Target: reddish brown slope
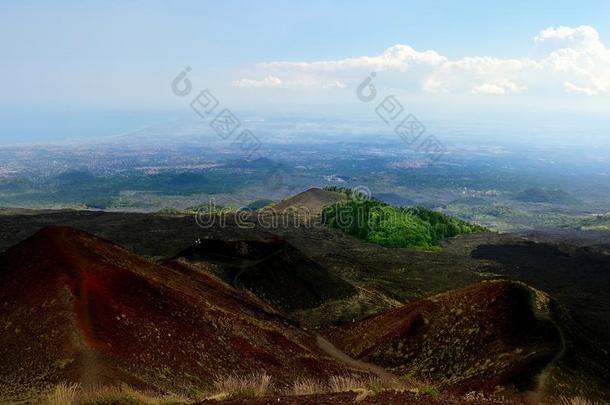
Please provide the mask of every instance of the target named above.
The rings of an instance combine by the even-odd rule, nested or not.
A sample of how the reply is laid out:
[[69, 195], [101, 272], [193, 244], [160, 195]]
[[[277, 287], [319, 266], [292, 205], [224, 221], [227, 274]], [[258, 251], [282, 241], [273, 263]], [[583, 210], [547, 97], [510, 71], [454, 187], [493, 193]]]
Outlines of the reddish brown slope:
[[109, 242], [67, 227], [49, 227], [0, 255], [0, 398], [27, 397], [36, 389], [65, 380], [91, 384], [125, 382], [138, 386], [164, 390], [197, 389], [207, 387], [215, 375], [266, 370], [277, 381], [287, 381], [299, 376], [319, 377], [340, 372], [340, 365], [321, 355], [311, 337], [291, 326], [254, 298], [246, 297], [218, 280], [177, 264], [172, 268], [158, 266]]
[[[267, 211], [270, 210], [277, 213], [286, 211], [293, 210], [302, 214], [308, 213], [306, 214], [316, 215], [320, 214], [324, 206], [338, 202], [347, 199], [346, 195], [317, 188], [311, 188], [294, 196], [284, 200], [270, 207]], [[264, 208], [262, 211], [266, 211]]]
[[431, 380], [437, 385], [462, 393], [474, 390], [494, 391], [504, 389], [522, 391], [537, 389], [537, 376], [561, 350], [561, 343], [558, 331], [552, 322], [545, 318], [546, 297], [521, 284], [503, 281], [485, 282], [415, 302], [354, 324], [328, 331], [325, 335], [340, 348], [353, 357], [383, 366], [396, 374]]

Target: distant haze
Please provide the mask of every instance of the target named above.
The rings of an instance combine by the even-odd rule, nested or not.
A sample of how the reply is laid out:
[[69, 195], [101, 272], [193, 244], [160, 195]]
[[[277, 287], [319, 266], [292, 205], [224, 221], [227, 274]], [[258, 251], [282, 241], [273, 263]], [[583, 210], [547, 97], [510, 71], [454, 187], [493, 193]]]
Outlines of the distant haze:
[[[354, 3], [314, 1], [298, 4], [275, 1], [255, 2], [239, 1], [129, 2], [111, 1], [99, 4], [63, 0], [56, 2], [5, 1], [0, 4], [0, 145], [4, 144], [117, 135], [192, 114], [188, 103], [203, 89], [210, 89], [222, 108], [250, 116], [274, 117], [280, 115], [341, 120], [376, 120], [375, 109], [385, 97], [393, 95], [408, 112], [427, 122], [482, 123], [500, 127], [511, 121], [511, 127], [555, 137], [572, 136], [609, 137], [610, 95], [610, 2], [585, 0], [573, 6], [548, 0], [536, 2], [519, 1], [493, 5], [476, 1], [458, 4], [448, 1], [425, 3], [382, 1]], [[363, 102], [355, 96], [359, 85], [373, 72], [377, 99]], [[173, 93], [171, 83], [186, 67], [193, 90], [182, 96]]]

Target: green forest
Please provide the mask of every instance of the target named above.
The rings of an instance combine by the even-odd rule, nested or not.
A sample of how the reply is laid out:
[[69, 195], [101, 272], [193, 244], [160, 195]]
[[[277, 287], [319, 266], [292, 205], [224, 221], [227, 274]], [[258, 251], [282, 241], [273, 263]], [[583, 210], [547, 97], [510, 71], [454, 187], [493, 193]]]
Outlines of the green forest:
[[345, 190], [337, 188], [326, 188], [330, 191], [342, 192], [353, 198], [324, 207], [322, 214], [322, 221], [329, 226], [339, 229], [356, 238], [388, 247], [400, 247], [434, 251], [440, 249], [440, 241], [461, 234], [486, 231], [486, 228], [422, 207], [394, 207], [376, 199], [362, 195], [356, 195], [350, 190]]

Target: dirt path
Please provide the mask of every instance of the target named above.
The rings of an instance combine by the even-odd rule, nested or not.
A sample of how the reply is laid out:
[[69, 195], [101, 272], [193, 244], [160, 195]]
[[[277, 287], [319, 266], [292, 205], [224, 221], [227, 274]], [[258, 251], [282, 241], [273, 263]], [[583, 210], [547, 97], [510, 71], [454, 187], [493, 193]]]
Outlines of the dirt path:
[[344, 353], [327, 340], [318, 334], [316, 337], [316, 342], [319, 348], [328, 355], [337, 360], [351, 367], [370, 372], [378, 376], [385, 388], [402, 389], [412, 388], [406, 383], [402, 381], [395, 375], [386, 371], [382, 367], [355, 359]]

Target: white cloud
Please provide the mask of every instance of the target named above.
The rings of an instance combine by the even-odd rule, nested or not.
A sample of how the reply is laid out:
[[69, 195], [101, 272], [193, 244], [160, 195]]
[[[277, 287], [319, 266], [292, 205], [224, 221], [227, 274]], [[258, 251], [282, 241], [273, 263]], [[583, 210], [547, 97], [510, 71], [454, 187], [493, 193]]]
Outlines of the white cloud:
[[500, 81], [491, 82], [487, 82], [483, 84], [473, 87], [472, 92], [474, 94], [493, 94], [497, 95], [512, 94], [517, 94], [522, 92], [528, 89], [524, 86], [520, 86], [512, 82], [500, 80]]
[[304, 62], [272, 62], [259, 64], [259, 67], [265, 69], [292, 70], [304, 72], [327, 73], [340, 72], [340, 71], [361, 69], [370, 70], [389, 70], [394, 69], [402, 71], [406, 71], [414, 66], [421, 65], [435, 66], [446, 61], [446, 59], [434, 51], [419, 52], [407, 45], [402, 45], [398, 44], [390, 47], [380, 55], [369, 57], [367, 56], [355, 58], [350, 58], [332, 61]]
[[542, 68], [552, 74], [559, 80], [563, 79], [562, 83], [566, 92], [573, 94], [598, 95], [610, 92], [610, 50], [600, 41], [598, 32], [591, 26], [582, 26], [575, 28], [561, 26], [557, 28], [548, 28], [540, 32], [534, 42], [552, 51], [541, 62]]
[[501, 59], [490, 56], [467, 56], [452, 60], [433, 50], [418, 51], [410, 46], [402, 44], [393, 45], [379, 55], [311, 62], [268, 62], [257, 65], [251, 75], [265, 78], [261, 79], [244, 78], [234, 81], [233, 86], [241, 87], [331, 88], [354, 87], [371, 72], [378, 72], [378, 83], [392, 88], [433, 93], [493, 94], [504, 95], [541, 92], [546, 95], [555, 92], [590, 96], [610, 93], [610, 51], [600, 40], [598, 32], [592, 26], [546, 28], [535, 35], [534, 42], [544, 55], [538, 59], [522, 58]]
[[249, 79], [245, 78], [233, 81], [233, 86], [238, 87], [253, 87], [257, 88], [264, 87], [276, 87], [282, 85], [282, 80], [274, 76], [270, 75], [261, 80]]
[[598, 33], [592, 26], [582, 26], [575, 28], [564, 26], [560, 26], [556, 28], [552, 27], [547, 28], [539, 32], [534, 39], [536, 44], [545, 44], [547, 47], [564, 48], [568, 47], [578, 49], [596, 48], [602, 45], [600, 41]]
[[276, 87], [295, 88], [343, 88], [347, 86], [341, 80], [321, 80], [315, 76], [299, 75], [301, 76], [283, 80], [273, 75], [269, 75], [259, 80], [255, 79], [243, 78], [232, 82], [233, 87], [248, 88], [272, 88]]
[[591, 88], [585, 87], [581, 87], [577, 86], [570, 82], [564, 82], [564, 87], [568, 93], [577, 94], [588, 95], [590, 96], [599, 94], [600, 93], [596, 90]]

